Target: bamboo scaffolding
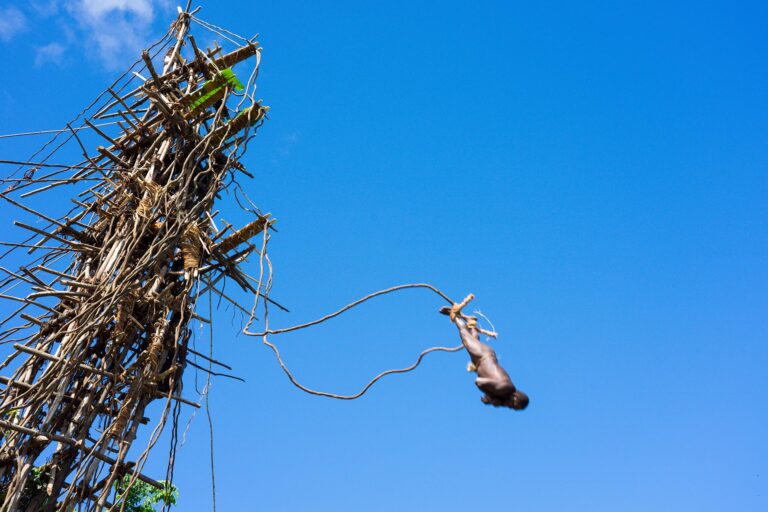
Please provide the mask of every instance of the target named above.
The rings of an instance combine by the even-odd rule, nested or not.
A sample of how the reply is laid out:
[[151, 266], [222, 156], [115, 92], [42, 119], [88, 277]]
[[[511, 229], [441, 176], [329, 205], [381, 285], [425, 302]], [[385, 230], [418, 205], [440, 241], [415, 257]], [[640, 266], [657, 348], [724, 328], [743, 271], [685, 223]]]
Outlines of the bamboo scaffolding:
[[[33, 161], [0, 160], [0, 164], [19, 164], [25, 177], [3, 181], [10, 184], [0, 197], [41, 222], [15, 220], [14, 224], [34, 235], [24, 242], [5, 245], [37, 252], [39, 258], [16, 271], [3, 269], [8, 276], [0, 298], [23, 304], [6, 321], [16, 318], [27, 323], [1, 331], [3, 339], [24, 328], [30, 334], [11, 345], [13, 352], [0, 367], [11, 371], [0, 379], [0, 512], [69, 510], [102, 511], [117, 499], [113, 483], [126, 474], [161, 489], [163, 485], [139, 472], [176, 404], [198, 408], [201, 404], [182, 396], [184, 368], [188, 365], [214, 376], [237, 377], [216, 372], [187, 359], [187, 353], [230, 370], [230, 366], [188, 347], [192, 319], [204, 319], [194, 311], [203, 269], [208, 284], [227, 276], [243, 288], [255, 291], [238, 265], [254, 249], [247, 241], [275, 221], [262, 216], [217, 244], [212, 241], [217, 211], [212, 207], [221, 190], [235, 181], [250, 132], [262, 124], [267, 108], [253, 98], [256, 72], [246, 85], [218, 78], [224, 70], [255, 56], [258, 68], [260, 47], [251, 41], [219, 57], [220, 47], [206, 53], [191, 45], [190, 11], [183, 11], [174, 23], [172, 35], [167, 38], [161, 67], [156, 62], [157, 52], [144, 51], [139, 61], [149, 78], [137, 87], [127, 87], [137, 79], [128, 73], [105, 91], [102, 104], [93, 103], [77, 128], [68, 123], [69, 139], [78, 145], [86, 161], [71, 165], [47, 163], [54, 152]], [[44, 213], [19, 202], [62, 186], [87, 185], [64, 218]], [[144, 410], [157, 400], [165, 410], [150, 437], [150, 447], [137, 455], [135, 466], [127, 462], [140, 425], [151, 423]], [[55, 462], [56, 471], [49, 471], [41, 496], [29, 499], [31, 469], [48, 467]], [[89, 153], [79, 132], [84, 128], [107, 143]], [[236, 300], [211, 285], [212, 291], [249, 315]], [[36, 169], [51, 168], [55, 171], [35, 180]], [[93, 120], [116, 116], [119, 122], [98, 124]], [[211, 89], [216, 94], [209, 101], [195, 102]], [[25, 296], [7, 293], [16, 286], [25, 287]], [[40, 307], [42, 315], [23, 311], [26, 306]], [[188, 46], [194, 58], [187, 60], [181, 54]], [[63, 253], [66, 263], [50, 266]], [[42, 278], [46, 274], [54, 276], [53, 284]]]

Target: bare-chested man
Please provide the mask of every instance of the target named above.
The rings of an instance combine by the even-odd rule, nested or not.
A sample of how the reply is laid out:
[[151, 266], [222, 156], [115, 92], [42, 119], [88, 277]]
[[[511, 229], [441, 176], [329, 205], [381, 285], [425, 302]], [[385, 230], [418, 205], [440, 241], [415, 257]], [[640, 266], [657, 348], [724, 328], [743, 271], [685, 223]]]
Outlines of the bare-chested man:
[[[485, 393], [481, 400], [486, 404], [509, 407], [516, 410], [521, 410], [526, 408], [529, 402], [528, 395], [516, 389], [508, 373], [499, 365], [495, 350], [491, 347], [481, 342], [479, 338], [480, 332], [475, 317], [468, 316], [461, 314], [461, 307], [469, 301], [465, 299], [464, 303], [452, 307], [448, 306], [441, 308], [440, 312], [449, 315], [458, 328], [462, 342], [470, 356], [472, 364], [477, 374], [475, 383], [479, 389]], [[471, 300], [471, 296], [466, 299]]]

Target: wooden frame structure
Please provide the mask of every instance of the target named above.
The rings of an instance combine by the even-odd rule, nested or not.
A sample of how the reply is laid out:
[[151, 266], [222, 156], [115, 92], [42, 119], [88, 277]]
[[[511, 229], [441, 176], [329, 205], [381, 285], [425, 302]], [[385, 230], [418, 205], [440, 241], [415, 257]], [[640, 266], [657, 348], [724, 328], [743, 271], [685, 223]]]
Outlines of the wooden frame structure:
[[[249, 140], [264, 120], [268, 108], [253, 99], [261, 52], [257, 41], [240, 39], [236, 48], [226, 53], [219, 47], [202, 51], [189, 31], [192, 21], [212, 28], [187, 9], [179, 14], [166, 37], [143, 54], [138, 71], [109, 88], [78, 129], [69, 128], [68, 140], [80, 142], [79, 129], [93, 129], [105, 142], [89, 153], [81, 143], [84, 161], [67, 167], [43, 162], [19, 162], [25, 174], [4, 189], [1, 198], [39, 219], [36, 223], [14, 222], [32, 236], [11, 250], [27, 250], [33, 263], [13, 271], [4, 268], [4, 288], [28, 288], [26, 296], [1, 295], [18, 306], [3, 323], [0, 341], [13, 345], [13, 352], [0, 368], [13, 370], [9, 377], [0, 377], [0, 511], [102, 510], [113, 507], [114, 483], [126, 475], [162, 489], [164, 485], [140, 473], [149, 448], [134, 461], [127, 460], [139, 427], [150, 422], [144, 412], [153, 401], [165, 404], [150, 441], [151, 448], [172, 412], [178, 405], [200, 406], [182, 396], [182, 373], [188, 363], [190, 330], [197, 297], [225, 276], [253, 295], [260, 291], [238, 265], [257, 247], [248, 240], [268, 230], [274, 221], [253, 208], [254, 220], [238, 231], [228, 225], [218, 229], [214, 201], [236, 175], [249, 175], [239, 160]], [[75, 207], [63, 217], [53, 218], [24, 204], [25, 199], [68, 184], [90, 184], [73, 200]], [[247, 84], [241, 83], [231, 68], [240, 63], [253, 69]], [[220, 32], [231, 41], [235, 34]]]

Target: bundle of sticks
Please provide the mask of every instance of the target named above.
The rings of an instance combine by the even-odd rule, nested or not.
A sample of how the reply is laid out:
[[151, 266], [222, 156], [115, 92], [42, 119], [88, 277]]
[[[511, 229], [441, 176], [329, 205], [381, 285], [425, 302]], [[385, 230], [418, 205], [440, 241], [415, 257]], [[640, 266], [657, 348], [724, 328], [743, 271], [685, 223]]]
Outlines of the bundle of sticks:
[[[274, 220], [251, 207], [254, 219], [238, 231], [217, 218], [214, 200], [242, 174], [250, 176], [239, 160], [249, 141], [269, 110], [253, 97], [261, 50], [254, 39], [241, 39], [233, 51], [198, 48], [189, 25], [212, 26], [195, 17], [195, 11], [181, 11], [164, 39], [144, 52], [135, 72], [107, 89], [80, 126], [61, 133], [81, 146], [84, 161], [65, 167], [43, 161], [18, 162], [25, 176], [11, 181], [0, 197], [38, 220], [14, 223], [30, 235], [22, 243], [9, 244], [14, 251], [26, 249], [29, 255], [17, 271], [3, 268], [2, 298], [17, 305], [2, 323], [1, 341], [14, 349], [0, 367], [8, 375], [0, 378], [0, 511], [104, 510], [115, 506], [115, 483], [129, 477], [161, 489], [165, 486], [140, 471], [174, 407], [200, 405], [182, 396], [182, 377], [190, 352], [190, 321], [195, 317], [195, 299], [225, 276], [250, 293], [259, 295], [258, 285], [238, 265], [257, 248], [251, 239], [271, 228]], [[52, 217], [27, 205], [25, 199], [69, 184], [83, 185], [72, 209], [62, 217]], [[149, 421], [144, 410], [158, 400], [163, 411], [145, 451], [129, 461], [138, 428]], [[94, 151], [87, 151], [78, 133], [87, 129], [104, 140]], [[253, 70], [244, 85], [232, 68], [240, 63]], [[23, 297], [8, 291], [27, 288]]]

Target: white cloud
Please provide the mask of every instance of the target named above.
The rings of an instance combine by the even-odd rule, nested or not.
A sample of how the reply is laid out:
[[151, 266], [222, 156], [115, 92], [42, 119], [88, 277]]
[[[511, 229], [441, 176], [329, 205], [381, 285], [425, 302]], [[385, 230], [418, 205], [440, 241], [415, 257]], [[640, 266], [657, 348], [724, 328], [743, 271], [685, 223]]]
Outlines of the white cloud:
[[72, 7], [89, 20], [98, 22], [115, 13], [132, 13], [141, 19], [151, 21], [154, 15], [154, 11], [152, 1], [148, 0], [77, 0], [70, 2], [70, 6]]
[[[35, 51], [35, 65], [60, 64], [66, 50], [82, 49], [88, 56], [100, 61], [110, 69], [122, 68], [139, 57], [141, 50], [156, 40], [158, 36], [155, 22], [161, 17], [170, 23], [175, 15], [174, 0], [26, 0], [23, 5], [19, 2], [19, 7], [0, 5], [0, 42], [8, 42], [31, 26], [42, 25], [43, 20], [54, 21], [58, 27], [55, 33], [58, 41], [37, 47]], [[163, 29], [169, 25], [163, 23]]]
[[61, 66], [65, 52], [65, 48], [61, 43], [53, 42], [36, 49], [35, 58], [35, 66], [39, 67], [49, 63]]
[[0, 8], [0, 40], [5, 41], [9, 41], [17, 34], [25, 30], [27, 25], [26, 17], [24, 15], [18, 8], [11, 6], [4, 8]]
[[109, 68], [118, 68], [137, 58], [141, 49], [146, 46], [150, 38], [150, 29], [156, 13], [156, 7], [164, 7], [165, 0], [67, 0], [66, 9], [84, 30], [87, 44], [93, 45], [98, 55]]

